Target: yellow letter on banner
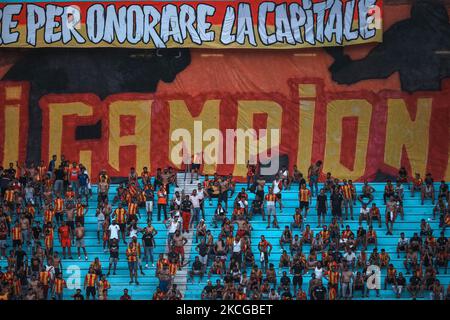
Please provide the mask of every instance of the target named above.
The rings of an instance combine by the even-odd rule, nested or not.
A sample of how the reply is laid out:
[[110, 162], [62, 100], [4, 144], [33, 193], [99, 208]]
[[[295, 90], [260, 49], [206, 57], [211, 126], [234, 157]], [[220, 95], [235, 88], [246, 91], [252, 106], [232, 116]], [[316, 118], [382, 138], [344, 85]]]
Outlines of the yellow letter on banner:
[[398, 169], [401, 165], [401, 161], [403, 146], [405, 147], [413, 174], [417, 172], [424, 174], [426, 169], [428, 155], [429, 133], [429, 124], [431, 113], [432, 100], [421, 98], [417, 100], [417, 110], [415, 120], [412, 120], [404, 100], [400, 99], [387, 99], [388, 110], [386, 136], [384, 159], [385, 163]]
[[[364, 174], [370, 127], [372, 110], [372, 106], [367, 100], [353, 99], [351, 100], [339, 100], [331, 101], [327, 107], [327, 122], [326, 141], [324, 163], [324, 172], [331, 172], [333, 176], [343, 178], [356, 180]], [[358, 125], [356, 141], [356, 148], [354, 160], [353, 170], [350, 170], [341, 164], [339, 160], [341, 155], [342, 129], [342, 119], [345, 117], [358, 117]]]
[[[184, 150], [189, 154], [196, 154], [201, 152], [208, 143], [207, 141], [203, 141], [203, 133], [209, 129], [219, 129], [219, 112], [220, 100], [209, 100], [205, 102], [201, 113], [197, 117], [193, 117], [186, 104], [183, 100], [169, 100], [170, 114], [170, 125], [169, 136], [172, 137], [173, 132], [179, 129], [185, 129], [190, 135], [190, 139], [183, 139], [183, 141], [190, 141], [190, 145], [185, 146], [187, 150]], [[204, 164], [203, 171], [206, 174], [211, 174], [215, 172], [216, 165], [211, 164], [213, 163], [217, 164], [217, 161], [212, 160], [209, 164]], [[171, 156], [174, 147], [176, 147], [177, 143], [171, 139], [169, 147], [169, 153]], [[177, 161], [171, 159], [173, 164], [178, 167], [182, 164]], [[194, 126], [195, 121], [199, 126]]]
[[[273, 148], [278, 147], [280, 143], [279, 138], [277, 143], [272, 143], [271, 129], [281, 131], [282, 115], [282, 107], [277, 103], [273, 101], [238, 101], [238, 114], [236, 130], [236, 138], [235, 163], [233, 175], [236, 176], [246, 176], [246, 160]], [[254, 139], [247, 134], [249, 129], [253, 129], [253, 118], [255, 114], [267, 114], [267, 138], [262, 138], [258, 135], [259, 139]], [[260, 143], [263, 139], [267, 142]], [[259, 146], [256, 149], [255, 145]], [[249, 139], [248, 143], [245, 142]]]
[[[135, 166], [138, 173], [144, 166], [148, 166], [150, 171], [150, 163], [151, 119], [151, 114], [152, 100], [140, 100], [136, 101], [120, 101], [112, 102], [109, 106], [109, 159], [109, 164], [115, 169], [119, 171], [120, 169], [120, 147], [125, 146], [136, 146], [136, 162]], [[135, 126], [133, 135], [121, 136], [120, 134], [121, 128], [120, 117], [123, 116], [135, 116]]]
[[[4, 126], [3, 133], [5, 138], [4, 140], [3, 161], [3, 165], [5, 168], [8, 167], [9, 163], [15, 163], [19, 158], [19, 132], [18, 128], [20, 127], [20, 105], [15, 103], [7, 103], [4, 108]], [[22, 86], [15, 86], [5, 87], [5, 101], [12, 100], [17, 100], [21, 98], [22, 92]]]
[[89, 116], [93, 115], [93, 110], [92, 106], [86, 104], [81, 102], [75, 102], [71, 103], [49, 103], [48, 107], [49, 117], [49, 139], [48, 143], [49, 147], [48, 159], [51, 159], [52, 155], [61, 155], [61, 150], [63, 127], [63, 117], [68, 115]]
[[10, 162], [15, 163], [19, 158], [19, 131], [18, 133], [20, 114], [20, 109], [18, 105], [9, 105], [5, 107], [4, 114], [4, 124], [5, 122], [4, 131], [4, 137], [9, 137], [4, 139], [4, 143], [3, 166], [6, 168]]
[[92, 162], [92, 151], [90, 150], [80, 150], [79, 157], [79, 163], [83, 165], [87, 170], [90, 175], [92, 176], [92, 170], [91, 172]]
[[315, 110], [315, 104], [316, 91], [315, 84], [300, 84], [299, 87], [300, 107], [299, 114], [299, 131], [297, 155], [297, 167], [301, 172], [305, 174], [311, 163], [312, 148], [313, 142], [313, 133]]

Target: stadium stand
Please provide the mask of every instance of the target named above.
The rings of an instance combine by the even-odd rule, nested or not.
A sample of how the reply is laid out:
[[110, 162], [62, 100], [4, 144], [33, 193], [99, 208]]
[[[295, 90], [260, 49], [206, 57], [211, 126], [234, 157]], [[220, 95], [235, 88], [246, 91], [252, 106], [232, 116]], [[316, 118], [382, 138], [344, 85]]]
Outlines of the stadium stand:
[[[406, 238], [411, 238], [415, 232], [420, 232], [420, 222], [423, 218], [431, 227], [436, 238], [440, 232], [439, 219], [433, 219], [433, 206], [430, 200], [426, 200], [423, 206], [420, 202], [420, 195], [411, 198], [410, 191], [406, 188], [403, 201], [404, 219], [397, 218], [392, 235], [386, 235], [386, 227], [384, 221], [385, 206], [383, 202], [383, 194], [385, 183], [373, 182], [374, 191], [374, 201], [380, 209], [382, 220], [381, 227], [374, 221], [373, 226], [378, 238], [378, 250], [385, 249], [397, 273], [402, 272], [408, 284], [410, 276], [404, 265], [405, 253], [401, 252], [399, 258], [396, 253], [397, 243], [401, 232], [405, 233]], [[155, 238], [156, 247], [154, 251], [155, 263], [143, 268], [145, 275], [138, 275], [139, 285], [129, 283], [130, 279], [125, 251], [128, 247], [120, 241], [119, 260], [116, 274], [107, 277], [111, 287], [108, 293], [108, 300], [119, 299], [126, 288], [133, 300], [152, 299], [160, 280], [156, 276], [156, 262], [160, 254], [167, 253], [167, 229], [165, 223], [156, 220], [156, 209], [154, 209], [152, 224], [158, 233]], [[97, 239], [97, 219], [95, 215], [97, 204], [97, 186], [93, 184], [85, 219], [86, 232], [85, 241], [88, 259], [84, 260], [83, 256], [78, 261], [75, 246], [71, 247], [74, 259], [62, 259], [63, 276], [68, 286], [64, 291], [64, 298], [69, 300], [77, 288], [83, 289], [84, 278], [94, 258], [98, 258], [102, 267], [102, 273], [106, 274], [109, 262], [109, 253]], [[287, 267], [279, 268], [279, 262], [282, 251], [279, 242], [285, 226], [290, 226], [299, 203], [298, 196], [298, 184], [294, 183], [289, 190], [282, 190], [283, 211], [277, 213], [279, 228], [266, 228], [267, 222], [262, 220], [261, 215], [255, 215], [250, 221], [253, 229], [251, 233], [251, 248], [255, 256], [255, 263], [259, 266], [258, 244], [262, 235], [274, 246], [268, 261], [275, 266], [277, 278], [280, 279], [282, 272], [286, 270], [292, 281], [292, 275]], [[197, 252], [194, 232], [191, 228], [190, 232], [183, 235], [189, 240], [185, 247], [187, 265], [179, 269], [173, 280], [185, 299], [201, 299], [203, 289], [207, 285], [208, 275], [204, 276], [201, 282], [197, 276], [190, 282], [188, 275]], [[216, 242], [221, 226], [214, 227], [212, 220], [217, 204], [217, 199], [212, 199], [212, 203], [205, 199], [205, 218], [207, 226]], [[395, 299], [396, 297], [390, 285], [384, 290], [384, 283], [386, 275], [386, 266], [381, 271], [381, 289], [378, 296], [371, 290], [369, 299]], [[322, 228], [317, 226], [317, 216], [315, 208], [315, 197], [313, 197], [309, 212], [304, 224], [309, 224], [315, 236]], [[357, 232], [360, 203], [356, 202], [354, 209], [354, 220], [344, 220], [344, 226], [348, 225], [353, 232]], [[437, 277], [446, 290], [450, 284], [450, 276], [442, 271]], [[303, 276], [303, 290], [308, 293], [308, 284], [314, 270], [309, 270]], [[145, 208], [140, 207], [139, 211], [142, 217], [139, 221], [139, 227], [146, 227]], [[112, 184], [109, 189], [108, 197], [111, 202], [116, 194], [117, 184]], [[430, 291], [426, 290], [416, 298], [421, 299], [430, 299]], [[61, 256], [61, 245], [56, 236], [54, 249]], [[242, 183], [236, 183], [235, 194], [247, 186]], [[400, 299], [410, 299], [411, 295], [405, 288]], [[310, 244], [303, 244], [303, 253], [308, 256], [310, 249]], [[218, 279], [224, 280], [219, 275], [212, 275], [210, 279], [214, 285]], [[3, 273], [7, 267], [7, 260], [1, 259], [0, 263]], [[256, 194], [247, 191], [250, 206]], [[329, 225], [331, 221], [331, 215], [329, 210], [324, 224]], [[369, 244], [366, 250], [368, 257], [375, 246]], [[234, 196], [228, 199], [228, 207], [233, 208]], [[362, 183], [355, 183], [357, 194], [361, 191]], [[354, 292], [353, 299], [362, 299], [360, 292]], [[294, 229], [293, 235], [297, 234], [301, 237], [300, 229]], [[169, 200], [173, 195], [175, 187], [171, 186]], [[247, 266], [246, 271], [250, 277], [251, 267]], [[42, 220], [42, 213], [36, 216], [36, 220]], [[12, 244], [8, 238], [8, 253]], [[448, 228], [444, 233], [447, 238], [449, 234]], [[355, 267], [355, 271], [361, 271], [361, 267]], [[355, 252], [358, 257], [361, 247]], [[327, 280], [324, 276], [324, 285], [327, 286]], [[365, 220], [361, 224], [367, 229]], [[435, 183], [436, 191], [440, 185]], [[230, 219], [231, 208], [227, 214]], [[30, 254], [30, 245], [26, 250]], [[319, 189], [324, 185], [319, 182]], [[194, 185], [202, 180], [192, 182]], [[228, 254], [227, 263], [231, 260]], [[289, 254], [289, 246], [285, 246]], [[114, 210], [118, 205], [112, 205]], [[317, 260], [321, 259], [320, 252]], [[291, 284], [291, 293], [294, 295]], [[141, 241], [140, 235], [137, 241]], [[211, 264], [210, 260], [207, 272]]]

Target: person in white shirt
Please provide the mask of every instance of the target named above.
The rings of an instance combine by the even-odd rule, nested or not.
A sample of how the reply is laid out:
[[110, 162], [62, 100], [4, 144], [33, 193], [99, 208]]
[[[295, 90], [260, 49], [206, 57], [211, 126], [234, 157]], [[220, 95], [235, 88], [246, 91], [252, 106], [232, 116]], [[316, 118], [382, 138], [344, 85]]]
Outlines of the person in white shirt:
[[287, 190], [291, 189], [290, 188], [290, 179], [289, 172], [286, 166], [285, 167], [284, 165], [282, 170], [280, 170], [280, 175], [284, 185], [284, 187]]
[[142, 229], [138, 227], [136, 221], [133, 221], [129, 227], [129, 235], [130, 239], [133, 239], [135, 237], [137, 238], [138, 233], [141, 232]]
[[278, 173], [275, 177], [275, 179], [272, 184], [273, 193], [277, 196], [278, 201], [277, 201], [279, 204], [280, 212], [282, 212], [281, 193], [282, 188], [283, 184], [282, 179], [280, 179]]
[[233, 263], [237, 263], [239, 267], [239, 269], [241, 268], [242, 254], [241, 255], [242, 249], [242, 242], [239, 236], [236, 236], [236, 237], [233, 243], [233, 247], [232, 260], [235, 262]]
[[397, 181], [396, 185], [394, 189], [395, 194], [399, 197], [400, 201], [404, 200], [403, 199], [404, 194], [404, 190], [403, 186], [400, 181]]
[[277, 194], [281, 192], [280, 183], [281, 185], [281, 181], [282, 180], [278, 179], [278, 175], [277, 178], [273, 181], [272, 185], [274, 194]]
[[400, 252], [406, 252], [408, 248], [409, 243], [409, 239], [406, 238], [404, 232], [402, 232], [398, 241], [396, 252], [397, 252], [397, 256], [399, 259], [400, 255], [399, 256]]
[[274, 300], [279, 300], [280, 298], [279, 294], [276, 292], [274, 288], [272, 288], [268, 296], [268, 299], [273, 301]]
[[28, 183], [24, 190], [25, 192], [25, 202], [27, 203], [31, 203], [34, 207], [35, 202], [34, 201], [34, 190], [33, 186], [29, 183]]
[[114, 239], [119, 240], [119, 236], [120, 226], [118, 225], [116, 220], [113, 220], [112, 224], [108, 227], [109, 232], [110, 236], [109, 239], [112, 240]]
[[350, 266], [353, 271], [354, 265], [355, 267], [356, 256], [354, 252], [349, 248], [348, 248], [346, 253], [345, 253], [343, 257], [344, 257], [345, 261], [346, 261], [348, 266]]
[[226, 211], [223, 209], [221, 204], [219, 203], [214, 215], [212, 222], [212, 223], [215, 229], [216, 228], [219, 226], [217, 224], [218, 222], [223, 223], [223, 222], [226, 218]]
[[181, 197], [179, 191], [176, 191], [173, 198], [172, 199], [171, 203], [171, 207], [172, 211], [175, 207], [179, 207], [181, 204]]
[[200, 198], [200, 208], [202, 216], [202, 219], [205, 220], [205, 219], [204, 200], [209, 197], [209, 196], [206, 190], [203, 188], [201, 183], [198, 183], [197, 190], [199, 191], [197, 192]]
[[167, 242], [167, 243], [170, 248], [170, 243], [171, 243], [174, 236], [177, 230], [181, 230], [181, 225], [180, 216], [178, 212], [176, 212], [173, 218], [169, 218], [167, 221], [166, 225], [168, 233]]
[[359, 225], [361, 225], [363, 220], [367, 220], [366, 221], [369, 226], [369, 214], [370, 210], [364, 202], [360, 210], [359, 221]]
[[194, 220], [198, 223], [200, 219], [199, 220], [201, 208], [200, 207], [203, 200], [203, 196], [202, 194], [198, 194], [196, 189], [194, 189], [192, 193], [189, 197], [189, 199], [192, 203], [193, 209], [193, 214], [190, 223], [190, 228], [192, 228], [194, 224]]
[[322, 267], [322, 263], [319, 261], [317, 264], [317, 265], [314, 270], [315, 278], [319, 280], [321, 280], [323, 276], [324, 271]]

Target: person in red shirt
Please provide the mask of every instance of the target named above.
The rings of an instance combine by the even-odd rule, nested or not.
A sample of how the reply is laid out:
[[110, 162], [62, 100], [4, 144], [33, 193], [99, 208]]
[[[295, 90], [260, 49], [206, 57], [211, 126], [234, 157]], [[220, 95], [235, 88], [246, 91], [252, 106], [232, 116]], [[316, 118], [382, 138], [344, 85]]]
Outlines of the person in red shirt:
[[255, 180], [256, 168], [257, 167], [253, 164], [250, 164], [248, 160], [247, 162], [247, 190], [251, 189], [250, 188], [250, 184], [253, 184]]
[[72, 257], [71, 250], [71, 246], [72, 232], [69, 226], [67, 225], [66, 225], [65, 221], [62, 221], [61, 225], [58, 230], [58, 234], [60, 242], [62, 247], [63, 253], [63, 258], [66, 259], [66, 248], [67, 248], [69, 259], [73, 259]]
[[68, 170], [68, 176], [69, 184], [72, 188], [72, 189], [77, 195], [79, 184], [79, 182], [78, 177], [80, 173], [80, 169], [76, 162], [73, 162], [71, 167]]
[[130, 300], [132, 299], [130, 295], [128, 293], [128, 289], [124, 289], [123, 293], [124, 291], [124, 293], [120, 298], [120, 300]]
[[159, 222], [161, 219], [161, 210], [163, 211], [164, 215], [164, 220], [167, 220], [167, 193], [166, 189], [162, 186], [157, 193], [157, 207], [158, 209], [157, 218]]
[[156, 292], [154, 294], [152, 299], [155, 300], [164, 300], [165, 298], [165, 293], [158, 287], [157, 286]]

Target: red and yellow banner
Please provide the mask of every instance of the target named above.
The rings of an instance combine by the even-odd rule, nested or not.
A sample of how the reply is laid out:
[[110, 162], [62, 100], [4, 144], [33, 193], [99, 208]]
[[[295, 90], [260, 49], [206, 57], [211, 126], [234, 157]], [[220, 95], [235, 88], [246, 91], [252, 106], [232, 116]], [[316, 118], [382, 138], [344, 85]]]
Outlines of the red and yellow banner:
[[1, 21], [0, 46], [15, 47], [122, 47], [143, 48], [196, 47], [209, 48], [286, 48], [338, 46], [382, 41], [382, 0], [287, 0], [263, 1], [259, 0], [250, 2], [238, 1], [130, 1], [98, 2], [81, 1], [51, 2], [36, 1], [20, 3], [0, 3]]
[[[224, 133], [227, 129], [266, 128], [281, 128], [280, 155], [288, 155], [290, 168], [295, 164], [305, 173], [312, 160], [324, 159], [324, 172], [329, 171], [335, 176], [355, 179], [372, 178], [379, 172], [394, 174], [402, 164], [411, 172], [432, 172], [435, 178], [450, 180], [449, 151], [449, 119], [450, 84], [447, 80], [442, 92], [422, 92], [410, 94], [368, 85], [358, 85], [352, 90], [330, 86], [328, 77], [302, 77], [297, 63], [306, 57], [273, 54], [255, 59], [244, 59], [232, 70], [228, 71], [227, 62], [236, 59], [236, 54], [230, 53], [220, 57], [207, 57], [194, 53], [192, 69], [171, 85], [163, 85], [157, 94], [142, 94], [124, 93], [112, 95], [102, 100], [94, 94], [49, 94], [41, 98], [39, 105], [42, 111], [42, 158], [46, 164], [53, 154], [82, 162], [94, 175], [104, 168], [113, 176], [126, 176], [130, 167], [147, 167], [151, 170], [169, 165], [178, 166], [171, 162], [171, 153], [176, 144], [171, 139], [173, 131], [180, 128], [188, 130], [194, 138], [188, 148], [194, 149], [194, 140], [201, 141], [202, 151], [211, 143], [203, 135], [199, 136], [194, 132], [194, 121], [202, 121], [203, 132], [209, 128], [217, 128]], [[4, 131], [0, 136], [0, 158], [5, 165], [18, 159], [25, 161], [29, 122], [27, 96], [30, 84], [23, 82], [1, 82], [0, 87], [0, 126]], [[278, 79], [284, 78], [285, 88], [272, 84], [272, 73], [259, 73], [257, 79], [245, 77], [234, 83], [227, 80], [244, 71], [257, 73], [258, 66], [269, 61], [276, 65]], [[197, 73], [205, 59], [220, 65], [222, 88], [220, 92], [210, 90], [211, 84], [204, 85], [212, 75], [207, 72]], [[89, 140], [75, 140], [77, 126], [94, 124], [102, 120], [101, 138]], [[244, 164], [219, 164], [204, 166], [205, 173], [219, 172], [225, 174], [232, 172], [238, 176], [245, 176], [246, 169]], [[304, 71], [314, 68], [315, 62], [308, 67], [300, 67]], [[234, 159], [238, 158], [238, 154], [249, 150], [237, 150]], [[313, 58], [319, 62], [325, 60], [323, 56]], [[227, 146], [223, 145], [219, 153], [225, 153]]]
[[[405, 54], [410, 62], [423, 58], [416, 53], [436, 48], [423, 46], [414, 51], [407, 51], [401, 56], [388, 53], [399, 45], [395, 33], [411, 19], [411, 6], [394, 6], [385, 13], [387, 33], [392, 32], [382, 45], [353, 46], [344, 50], [341, 60], [320, 48], [300, 50], [191, 50], [165, 60], [157, 56], [130, 57], [122, 50], [2, 50], [0, 57], [0, 163], [6, 165], [10, 162], [43, 161], [46, 165], [53, 154], [84, 163], [93, 178], [104, 168], [112, 176], [127, 176], [130, 167], [136, 167], [139, 173], [144, 165], [152, 171], [168, 166], [180, 167], [172, 155], [179, 145], [174, 133], [181, 128], [193, 139], [182, 141], [189, 151], [199, 148], [204, 154], [215, 148], [218, 161], [202, 167], [205, 173], [234, 174], [240, 178], [246, 175], [246, 167], [238, 159], [249, 154], [249, 141], [232, 151], [232, 160], [222, 159], [230, 147], [224, 143], [216, 144], [207, 133], [209, 129], [217, 129], [225, 137], [227, 129], [277, 129], [280, 133], [278, 144], [280, 156], [291, 169], [295, 164], [304, 173], [313, 161], [324, 160], [323, 172], [330, 172], [336, 177], [358, 180], [397, 175], [398, 167], [405, 166], [410, 174], [431, 172], [436, 180], [450, 180], [450, 79], [437, 69], [432, 75], [428, 66], [422, 74], [421, 65], [402, 68]], [[253, 139], [260, 141], [265, 137], [259, 135]], [[374, 68], [374, 58], [379, 64]]]

